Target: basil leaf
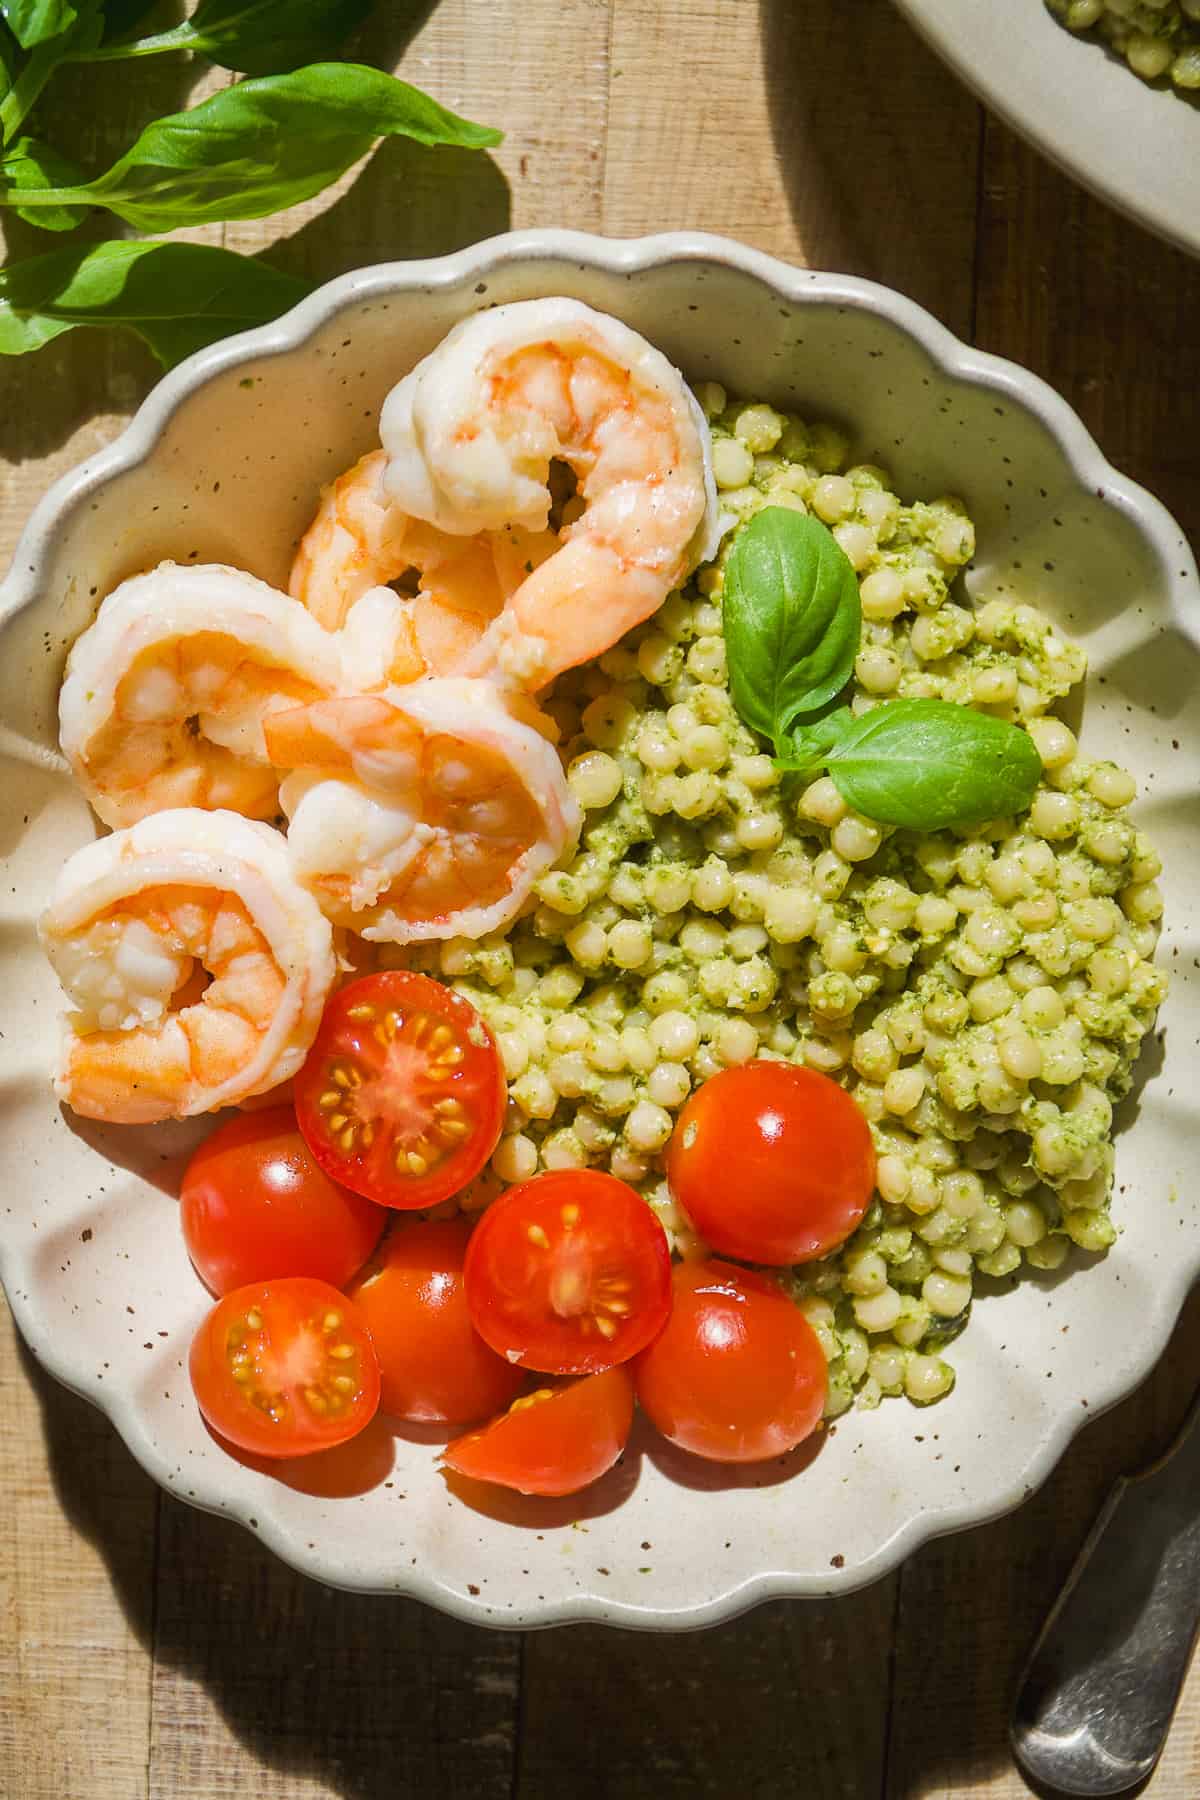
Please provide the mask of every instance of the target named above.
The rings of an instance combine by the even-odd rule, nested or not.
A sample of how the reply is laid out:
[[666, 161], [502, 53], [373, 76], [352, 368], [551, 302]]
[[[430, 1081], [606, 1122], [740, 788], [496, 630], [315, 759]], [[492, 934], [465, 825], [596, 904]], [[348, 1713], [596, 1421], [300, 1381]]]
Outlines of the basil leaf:
[[964, 706], [926, 697], [885, 702], [859, 718], [840, 737], [825, 759], [827, 771], [846, 803], [872, 820], [896, 826], [932, 830], [1018, 814], [1030, 804], [1042, 772], [1041, 758], [1027, 731]]
[[79, 16], [95, 9], [87, 0], [75, 5], [71, 0], [0, 0], [0, 15], [22, 48], [30, 49], [63, 33], [74, 24]]
[[[102, 204], [139, 230], [154, 231], [221, 220], [262, 217], [314, 196], [365, 154], [380, 135], [405, 135], [423, 143], [476, 148], [499, 143], [501, 134], [453, 115], [418, 90], [373, 68], [328, 62], [279, 76], [244, 82], [216, 94], [193, 109], [152, 122], [112, 168], [86, 186], [47, 190], [42, 204]], [[12, 204], [11, 195], [0, 189], [0, 203]]]
[[167, 368], [194, 350], [231, 333], [266, 322], [284, 312], [310, 291], [310, 285], [250, 258], [212, 246], [140, 240], [107, 242], [57, 251], [0, 268], [0, 356], [28, 353], [77, 326], [125, 326], [138, 333]]
[[787, 772], [808, 773], [823, 767], [832, 748], [855, 729], [857, 723], [849, 707], [842, 706], [820, 718], [804, 725], [787, 736], [780, 745], [781, 753], [776, 759], [776, 766]]
[[176, 28], [125, 43], [107, 43], [101, 51], [85, 60], [96, 61], [136, 57], [185, 50], [199, 53], [222, 66], [256, 76], [288, 71], [327, 58], [370, 12], [372, 0], [203, 0], [195, 13]]
[[781, 746], [794, 722], [821, 709], [843, 688], [852, 671], [861, 633], [861, 608], [855, 571], [828, 529], [812, 516], [770, 506], [754, 516], [736, 536], [725, 565], [723, 613], [732, 698], [743, 721]]
[[[23, 136], [0, 156], [0, 179], [16, 193], [26, 189], [69, 186], [83, 179], [83, 172], [50, 146], [29, 136]], [[40, 228], [55, 231], [71, 230], [86, 217], [86, 208], [65, 206], [22, 208], [14, 198], [10, 203], [19, 217]]]

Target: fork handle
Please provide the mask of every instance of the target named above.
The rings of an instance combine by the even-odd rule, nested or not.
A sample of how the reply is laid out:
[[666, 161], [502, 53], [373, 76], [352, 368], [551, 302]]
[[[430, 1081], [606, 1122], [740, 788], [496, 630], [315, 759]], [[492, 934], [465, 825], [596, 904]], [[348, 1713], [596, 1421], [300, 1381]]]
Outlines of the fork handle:
[[1033, 1778], [1071, 1795], [1118, 1795], [1147, 1777], [1162, 1752], [1200, 1624], [1200, 1396], [1165, 1456], [1143, 1473], [1119, 1480], [1105, 1503], [1031, 1652], [1014, 1706], [1011, 1733], [1015, 1758]]

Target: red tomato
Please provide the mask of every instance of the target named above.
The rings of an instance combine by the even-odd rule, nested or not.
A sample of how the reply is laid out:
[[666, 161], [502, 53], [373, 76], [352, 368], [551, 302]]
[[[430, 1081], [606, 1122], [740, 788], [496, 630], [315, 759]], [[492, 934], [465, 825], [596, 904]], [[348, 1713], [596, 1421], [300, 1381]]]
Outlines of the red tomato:
[[673, 1312], [663, 1332], [642, 1355], [636, 1367], [637, 1397], [650, 1420], [665, 1437], [692, 1453], [719, 1462], [752, 1462], [785, 1453], [809, 1435], [821, 1420], [827, 1389], [827, 1366], [818, 1338], [797, 1308], [770, 1278], [714, 1259], [675, 1267]]
[[378, 1202], [397, 1209], [429, 1208], [463, 1189], [484, 1166], [499, 1137], [508, 1092], [499, 1052], [482, 1018], [465, 1000], [428, 976], [406, 971], [390, 971], [353, 981], [335, 993], [327, 1005], [315, 1043], [295, 1083], [297, 1121], [317, 1161], [335, 1179]]
[[471, 1325], [462, 1270], [472, 1227], [468, 1219], [404, 1223], [389, 1236], [376, 1257], [347, 1290], [369, 1327], [380, 1365], [382, 1382], [381, 1409], [399, 1419], [463, 1424], [489, 1417], [506, 1407], [526, 1386], [526, 1376], [487, 1346]]
[[327, 1283], [305, 1277], [247, 1285], [225, 1296], [207, 1315], [193, 1341], [188, 1368], [201, 1412], [213, 1430], [239, 1448], [261, 1456], [288, 1458], [322, 1450], [343, 1442], [361, 1431], [378, 1409], [380, 1389], [379, 1368], [367, 1328], [353, 1305]]
[[233, 1118], [211, 1135], [194, 1154], [184, 1175], [181, 1193], [181, 1221], [189, 1255], [201, 1277], [218, 1296], [252, 1282], [296, 1276], [314, 1277], [341, 1288], [362, 1265], [378, 1242], [388, 1215], [383, 1209], [330, 1179], [314, 1161], [289, 1105]]
[[819, 1257], [843, 1242], [861, 1221], [875, 1186], [875, 1156], [868, 1121], [848, 1093], [825, 1075], [789, 1064], [760, 1060], [722, 1071], [702, 1084], [683, 1107], [667, 1150], [666, 1169], [672, 1192], [704, 1240], [723, 1254], [754, 1262], [786, 1266]]
[[626, 1367], [615, 1367], [584, 1379], [551, 1388], [541, 1388], [515, 1401], [508, 1412], [481, 1429], [452, 1441], [442, 1454], [445, 1466], [471, 1479], [495, 1483], [529, 1494], [556, 1496], [574, 1493], [598, 1479], [615, 1463], [627, 1440], [633, 1419], [634, 1383]]
[[670, 1306], [670, 1250], [664, 1229], [644, 1200], [625, 1183], [598, 1171], [561, 1171], [542, 1173], [508, 1190], [484, 1213], [472, 1236], [465, 1264], [466, 1292], [475, 1328], [492, 1348], [511, 1361], [543, 1372], [587, 1374], [624, 1362], [647, 1344], [662, 1327]]

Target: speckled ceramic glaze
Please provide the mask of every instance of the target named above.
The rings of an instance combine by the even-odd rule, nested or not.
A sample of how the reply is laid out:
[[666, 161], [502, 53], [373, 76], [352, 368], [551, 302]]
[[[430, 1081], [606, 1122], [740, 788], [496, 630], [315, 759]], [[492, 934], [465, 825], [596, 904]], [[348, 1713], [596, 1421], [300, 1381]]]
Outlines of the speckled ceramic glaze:
[[1182, 94], [1165, 79], [1147, 85], [1121, 58], [1093, 36], [1069, 33], [1041, 0], [895, 0], [932, 47], [993, 110], [1078, 181], [1150, 229], [1196, 255], [1200, 255], [1200, 98]]
[[[0, 597], [0, 839], [7, 857], [0, 939], [0, 1138], [6, 1175], [0, 1202], [1, 1272], [22, 1333], [52, 1373], [106, 1410], [141, 1463], [175, 1495], [245, 1522], [290, 1563], [334, 1585], [414, 1595], [483, 1624], [533, 1626], [587, 1618], [662, 1630], [710, 1623], [773, 1596], [831, 1594], [876, 1578], [928, 1537], [1011, 1509], [1045, 1477], [1077, 1427], [1137, 1383], [1159, 1355], [1200, 1260], [1200, 1214], [1188, 1174], [1197, 1069], [1200, 776], [1200, 585], [1180, 530], [1150, 496], [1112, 471], [1065, 403], [1023, 371], [964, 347], [904, 298], [858, 280], [795, 270], [723, 240], [677, 235], [620, 244], [563, 232], [504, 237], [441, 261], [383, 265], [332, 282], [281, 321], [195, 356], [159, 384], [121, 439], [55, 486], [31, 519]], [[361, 1486], [319, 1463], [285, 1479], [229, 1459], [207, 1435], [189, 1394], [185, 1351], [208, 1302], [185, 1257], [174, 1201], [184, 1156], [209, 1126], [105, 1128], [60, 1112], [49, 1086], [60, 994], [35, 945], [34, 922], [58, 866], [95, 828], [56, 755], [55, 701], [66, 648], [116, 581], [162, 558], [229, 561], [279, 583], [321, 484], [374, 442], [380, 402], [392, 383], [458, 319], [482, 305], [565, 292], [627, 319], [691, 374], [846, 425], [859, 456], [889, 467], [904, 497], [961, 492], [979, 529], [975, 593], [1020, 592], [1085, 641], [1093, 666], [1082, 708], [1083, 745], [1129, 764], [1143, 787], [1136, 814], [1163, 852], [1170, 997], [1142, 1069], [1151, 1079], [1119, 1112], [1115, 1251], [983, 1298], [953, 1352], [959, 1383], [951, 1399], [922, 1414], [903, 1401], [842, 1418], [834, 1431], [777, 1465], [725, 1469], [688, 1460], [640, 1429], [614, 1473], [578, 1500], [534, 1503], [503, 1495], [486, 1515], [450, 1495], [435, 1467], [435, 1445], [373, 1427]]]

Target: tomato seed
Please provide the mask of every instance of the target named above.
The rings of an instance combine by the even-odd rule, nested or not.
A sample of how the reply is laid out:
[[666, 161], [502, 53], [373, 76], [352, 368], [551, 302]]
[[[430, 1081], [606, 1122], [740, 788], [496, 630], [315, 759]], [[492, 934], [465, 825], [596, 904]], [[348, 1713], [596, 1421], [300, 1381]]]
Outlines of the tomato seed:
[[374, 1005], [369, 1003], [358, 1003], [348, 1008], [347, 1015], [350, 1019], [361, 1022], [373, 1020], [376, 1016], [376, 1009]]
[[608, 1341], [616, 1336], [617, 1326], [611, 1319], [597, 1317], [596, 1322], [597, 1329]]
[[356, 1382], [354, 1378], [348, 1375], [340, 1375], [333, 1378], [332, 1384], [334, 1388], [344, 1393], [352, 1392], [356, 1387]]
[[526, 1236], [537, 1248], [548, 1249], [549, 1245], [549, 1240], [545, 1231], [540, 1225], [534, 1224], [527, 1227]]
[[327, 1332], [331, 1332], [337, 1330], [340, 1326], [342, 1322], [342, 1315], [335, 1311], [331, 1310], [324, 1316], [323, 1323], [323, 1329]]
[[562, 1223], [565, 1229], [570, 1230], [576, 1226], [580, 1217], [580, 1207], [574, 1203], [568, 1203], [563, 1206], [560, 1214]]
[[331, 1357], [338, 1360], [346, 1360], [353, 1356], [354, 1350], [351, 1344], [343, 1342], [332, 1346], [328, 1352]]
[[261, 1330], [263, 1323], [262, 1314], [256, 1309], [249, 1309], [245, 1316], [245, 1320], [247, 1327], [251, 1330], [256, 1331]]

